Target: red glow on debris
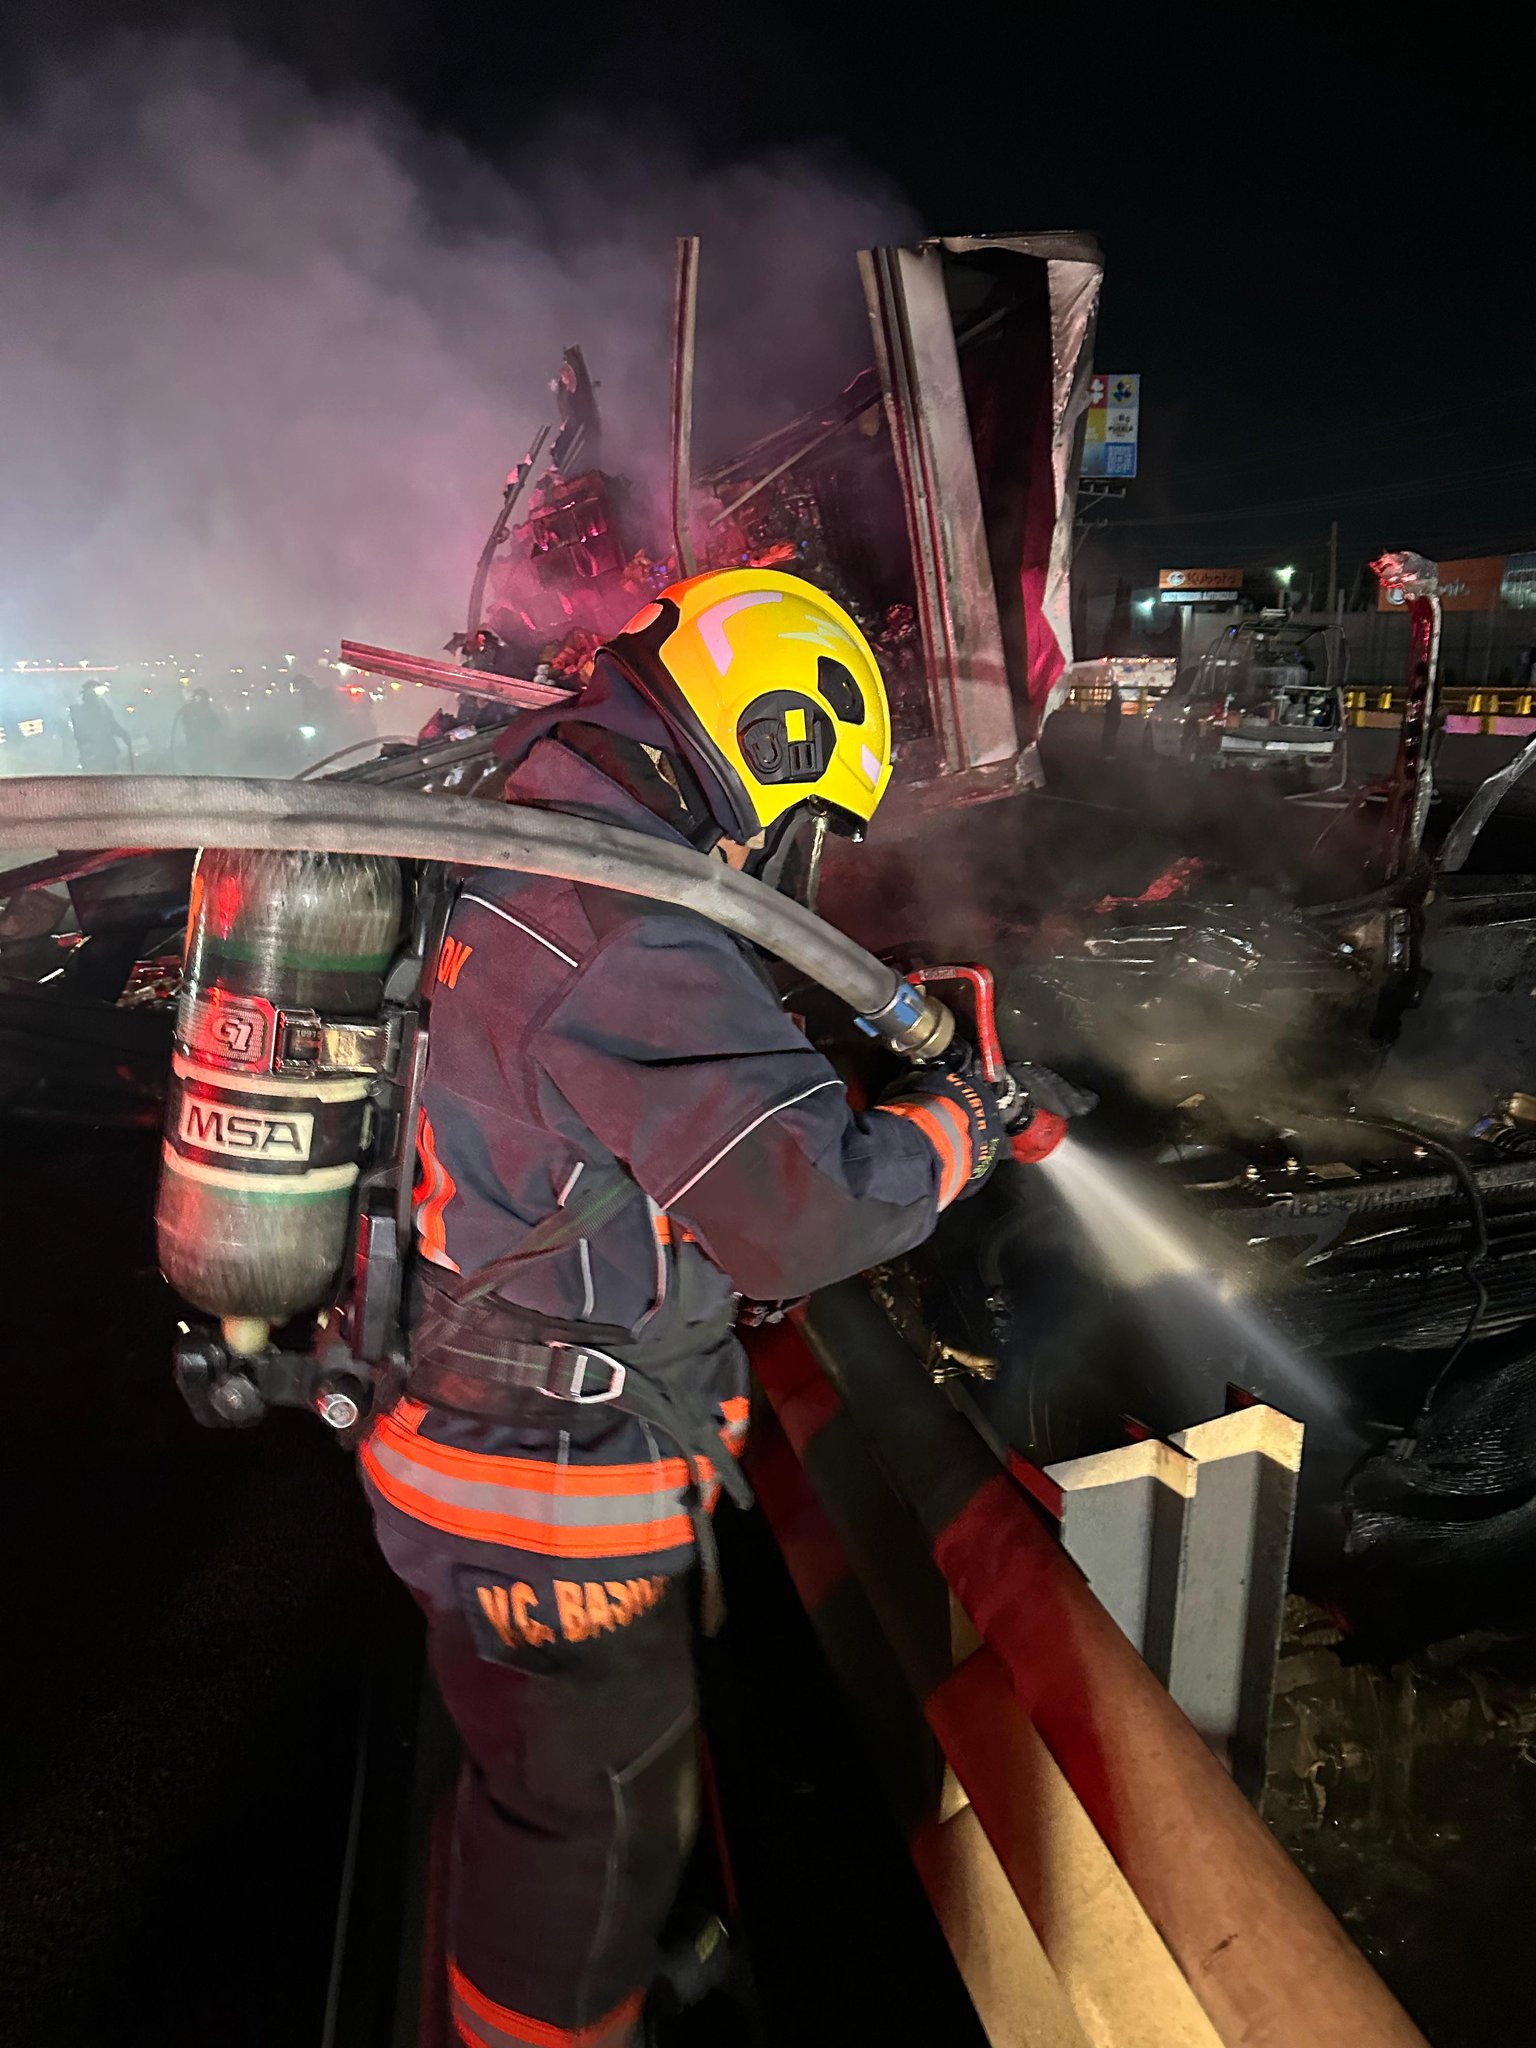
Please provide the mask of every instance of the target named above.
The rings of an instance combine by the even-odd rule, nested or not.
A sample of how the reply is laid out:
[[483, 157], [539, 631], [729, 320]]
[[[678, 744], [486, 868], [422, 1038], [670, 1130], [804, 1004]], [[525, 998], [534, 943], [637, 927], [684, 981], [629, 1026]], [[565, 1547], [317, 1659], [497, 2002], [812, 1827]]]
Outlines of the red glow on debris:
[[794, 543], [789, 541], [780, 541], [749, 555], [747, 559], [752, 566], [765, 567], [777, 566], [795, 559], [798, 551]]
[[226, 873], [218, 878], [214, 887], [210, 918], [215, 935], [222, 939], [230, 936], [238, 919], [242, 903], [242, 889], [238, 877]]

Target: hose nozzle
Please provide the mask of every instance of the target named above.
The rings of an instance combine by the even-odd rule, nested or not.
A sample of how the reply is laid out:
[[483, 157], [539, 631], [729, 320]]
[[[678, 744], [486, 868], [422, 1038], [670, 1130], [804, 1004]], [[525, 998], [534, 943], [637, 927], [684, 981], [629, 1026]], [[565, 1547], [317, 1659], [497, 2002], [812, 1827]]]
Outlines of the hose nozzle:
[[908, 980], [900, 981], [888, 1002], [875, 1011], [861, 1014], [857, 1021], [868, 1034], [881, 1038], [895, 1052], [913, 1061], [936, 1060], [952, 1042], [955, 1029], [954, 1016], [944, 1005]]

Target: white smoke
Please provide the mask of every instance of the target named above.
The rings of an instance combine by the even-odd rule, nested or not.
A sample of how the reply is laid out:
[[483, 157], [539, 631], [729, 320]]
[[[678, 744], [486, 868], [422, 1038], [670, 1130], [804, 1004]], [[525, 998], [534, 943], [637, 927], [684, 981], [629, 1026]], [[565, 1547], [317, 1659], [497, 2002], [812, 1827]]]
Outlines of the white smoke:
[[673, 236], [701, 234], [699, 454], [717, 453], [826, 395], [869, 357], [854, 251], [914, 232], [895, 197], [833, 157], [762, 160], [703, 175], [690, 167], [684, 142], [616, 137], [602, 126], [533, 139], [511, 179], [415, 128], [387, 104], [322, 102], [295, 79], [221, 44], [128, 42], [55, 79], [0, 126], [0, 659], [144, 659], [162, 653], [239, 660], [335, 646], [342, 633], [432, 651], [460, 621], [470, 575], [507, 470], [553, 407], [548, 387], [564, 344], [580, 342], [600, 387], [608, 465], [655, 485], [664, 462]]

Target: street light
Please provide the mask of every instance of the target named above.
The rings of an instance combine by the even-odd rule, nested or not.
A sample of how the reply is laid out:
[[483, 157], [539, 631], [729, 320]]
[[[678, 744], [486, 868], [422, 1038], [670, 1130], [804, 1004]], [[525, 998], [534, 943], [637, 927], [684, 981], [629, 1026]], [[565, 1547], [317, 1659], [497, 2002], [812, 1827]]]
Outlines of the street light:
[[1151, 597], [1137, 601], [1137, 610], [1145, 617], [1150, 617], [1157, 601]]
[[1296, 572], [1294, 566], [1283, 566], [1277, 568], [1274, 572], [1283, 592], [1288, 592]]

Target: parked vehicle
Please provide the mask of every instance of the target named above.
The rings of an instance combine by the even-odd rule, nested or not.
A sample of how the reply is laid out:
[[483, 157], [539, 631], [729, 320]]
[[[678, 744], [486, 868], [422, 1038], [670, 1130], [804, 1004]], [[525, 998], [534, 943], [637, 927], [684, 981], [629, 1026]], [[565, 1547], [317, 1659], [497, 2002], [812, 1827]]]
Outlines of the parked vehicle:
[[1346, 655], [1341, 636], [1325, 628], [1299, 628], [1265, 614], [1237, 622], [1198, 659], [1181, 665], [1172, 689], [1150, 708], [1144, 738], [1149, 756], [1203, 769], [1245, 769], [1287, 776], [1314, 790], [1342, 781], [1345, 744], [1343, 690]]

